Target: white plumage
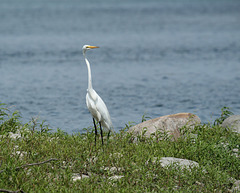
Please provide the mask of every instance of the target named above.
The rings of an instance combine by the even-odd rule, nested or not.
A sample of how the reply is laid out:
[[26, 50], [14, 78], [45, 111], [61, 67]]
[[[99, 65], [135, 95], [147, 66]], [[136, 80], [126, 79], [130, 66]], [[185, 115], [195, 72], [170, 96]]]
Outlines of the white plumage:
[[103, 145], [103, 140], [102, 127], [108, 131], [110, 133], [113, 127], [109, 112], [104, 102], [101, 98], [92, 87], [91, 71], [90, 64], [86, 56], [86, 51], [90, 49], [97, 48], [99, 48], [96, 46], [84, 45], [82, 49], [86, 64], [87, 64], [88, 72], [88, 87], [86, 97], [86, 103], [89, 110], [93, 118], [94, 125], [95, 129], [95, 144], [96, 142], [97, 129], [96, 127], [95, 120], [99, 123], [100, 127], [101, 135], [102, 139], [102, 143]]
[[97, 122], [101, 122], [102, 126], [109, 131], [110, 131], [112, 127], [112, 123], [111, 120], [110, 115], [106, 106], [104, 102], [101, 98], [96, 92], [94, 89], [88, 89], [87, 92], [86, 99], [86, 103], [89, 110], [93, 117]]

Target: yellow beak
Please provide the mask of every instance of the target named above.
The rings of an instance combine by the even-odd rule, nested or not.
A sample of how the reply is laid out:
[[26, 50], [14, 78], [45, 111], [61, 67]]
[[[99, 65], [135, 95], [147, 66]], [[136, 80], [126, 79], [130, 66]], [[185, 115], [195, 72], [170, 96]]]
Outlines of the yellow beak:
[[93, 49], [94, 48], [100, 48], [97, 46], [88, 46], [87, 48]]

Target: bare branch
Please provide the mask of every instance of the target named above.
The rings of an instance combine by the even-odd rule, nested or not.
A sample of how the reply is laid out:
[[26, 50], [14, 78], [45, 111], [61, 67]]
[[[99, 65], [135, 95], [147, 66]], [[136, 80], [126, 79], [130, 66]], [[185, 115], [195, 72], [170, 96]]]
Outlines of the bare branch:
[[25, 192], [21, 190], [13, 191], [4, 189], [0, 189], [0, 192], [13, 193], [23, 193]]
[[18, 169], [24, 168], [30, 166], [32, 166], [44, 164], [51, 161], [57, 161], [57, 159], [55, 158], [51, 158], [51, 159], [41, 162], [29, 164], [26, 164], [19, 167], [16, 167], [15, 170], [20, 170]]
[[[15, 168], [16, 172], [17, 171], [23, 168], [31, 166], [39, 165], [47, 163], [51, 161], [55, 161], [59, 160], [55, 158], [51, 158], [51, 159], [41, 162], [29, 164], [25, 164], [21, 166]], [[0, 170], [0, 173], [4, 172], [6, 170]]]

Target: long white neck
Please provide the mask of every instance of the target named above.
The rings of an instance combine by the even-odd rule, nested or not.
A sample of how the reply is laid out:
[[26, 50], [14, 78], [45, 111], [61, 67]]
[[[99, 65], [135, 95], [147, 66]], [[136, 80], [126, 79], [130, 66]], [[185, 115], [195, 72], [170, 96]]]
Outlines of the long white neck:
[[85, 61], [87, 65], [88, 71], [88, 90], [92, 89], [92, 84], [91, 71], [90, 64], [87, 58], [86, 59], [86, 55], [84, 52], [83, 54], [85, 58]]

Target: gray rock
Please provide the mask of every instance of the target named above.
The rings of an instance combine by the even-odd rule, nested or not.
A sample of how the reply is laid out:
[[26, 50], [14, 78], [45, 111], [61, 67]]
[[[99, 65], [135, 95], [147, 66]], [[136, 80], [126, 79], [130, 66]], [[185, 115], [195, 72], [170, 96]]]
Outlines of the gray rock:
[[230, 192], [231, 192], [235, 193], [240, 192], [240, 180], [236, 180], [238, 181], [234, 181], [236, 182], [234, 183], [232, 188]]
[[72, 180], [74, 181], [81, 180], [85, 178], [89, 178], [89, 176], [87, 175], [83, 175], [85, 174], [80, 175], [79, 173], [73, 173]]
[[150, 135], [156, 133], [157, 131], [160, 132], [164, 133], [165, 132], [174, 139], [176, 140], [180, 137], [180, 133], [179, 129], [185, 126], [192, 128], [196, 125], [201, 123], [201, 121], [199, 117], [193, 114], [189, 113], [180, 113], [176, 114], [168, 115], [146, 121], [132, 127], [128, 130], [128, 132], [136, 136], [138, 135], [142, 135], [143, 130], [147, 131], [143, 133], [145, 137], [150, 137]]
[[190, 169], [194, 167], [199, 167], [199, 164], [197, 162], [190, 160], [177, 158], [171, 157], [162, 157], [160, 160], [161, 165], [162, 167], [166, 167], [172, 164], [175, 164], [179, 166], [183, 169], [184, 168]]
[[106, 167], [103, 166], [99, 168], [106, 171], [109, 171], [111, 173], [115, 173], [120, 171], [124, 171], [124, 168], [120, 167], [116, 168], [118, 167]]
[[191, 160], [178, 158], [170, 157], [163, 157], [159, 159], [157, 158], [159, 157], [156, 157], [152, 158], [153, 159], [147, 161], [146, 164], [149, 164], [150, 161], [152, 164], [161, 164], [162, 167], [167, 167], [172, 165], [173, 164], [177, 165], [178, 166], [182, 169], [185, 168], [190, 170], [191, 168], [195, 167], [199, 167], [199, 164], [196, 162]]
[[115, 175], [110, 177], [107, 179], [115, 181], [124, 177], [124, 176], [119, 175]]
[[226, 119], [223, 121], [222, 126], [222, 127], [226, 128], [228, 127], [234, 131], [240, 133], [240, 115], [232, 115], [230, 116]]
[[21, 138], [21, 134], [19, 133], [15, 133], [9, 132], [9, 137], [15, 140]]

